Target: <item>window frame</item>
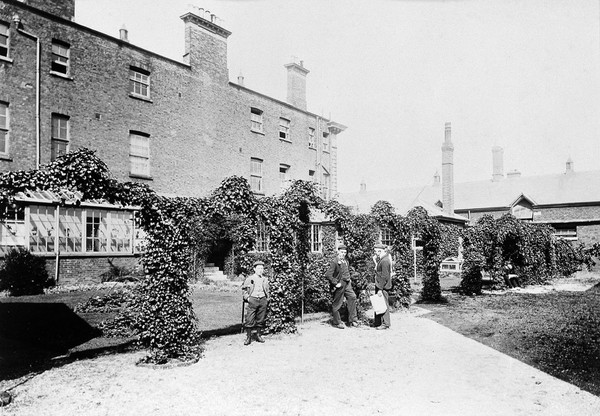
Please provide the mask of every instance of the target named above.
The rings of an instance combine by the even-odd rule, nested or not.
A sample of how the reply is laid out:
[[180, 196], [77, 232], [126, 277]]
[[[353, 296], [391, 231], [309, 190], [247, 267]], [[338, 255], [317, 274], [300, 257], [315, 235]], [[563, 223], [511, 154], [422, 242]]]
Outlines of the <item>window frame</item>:
[[563, 224], [551, 224], [554, 230], [553, 234], [557, 239], [561, 239], [569, 241], [578, 241], [578, 232], [577, 225]]
[[329, 136], [331, 135], [327, 132], [323, 132], [322, 135], [322, 146], [323, 152], [328, 153], [330, 152], [330, 141]]
[[[151, 178], [151, 165], [150, 134], [143, 132], [133, 130], [129, 130], [128, 138], [129, 140], [129, 176], [132, 177]], [[139, 171], [135, 166], [144, 166]], [[143, 143], [143, 146], [133, 142], [136, 140], [140, 143]], [[136, 152], [140, 149], [144, 150], [138, 152]]]
[[393, 245], [394, 240], [392, 231], [389, 228], [385, 227], [381, 227], [379, 231], [379, 239], [380, 243], [389, 247], [392, 247]]
[[[250, 181], [251, 189], [253, 193], [264, 194], [263, 173], [263, 164], [264, 160], [259, 158], [251, 157], [250, 176]], [[254, 168], [259, 167], [259, 170]]]
[[[51, 113], [51, 161], [55, 160], [62, 155], [68, 153], [70, 148], [70, 116], [57, 113]], [[63, 129], [60, 125], [60, 123], [65, 121], [64, 132], [64, 138], [61, 134]], [[64, 151], [60, 151], [60, 147], [64, 146]], [[58, 121], [58, 126], [55, 125]]]
[[0, 155], [4, 156], [8, 156], [10, 153], [10, 105], [8, 102], [0, 101], [0, 110], [4, 109], [4, 114], [0, 113], [0, 120], [3, 120], [4, 125], [0, 124], [0, 135], [4, 137], [0, 137], [0, 142], [5, 142], [3, 143], [4, 151], [0, 150]]
[[288, 184], [289, 180], [288, 176], [290, 171], [291, 166], [290, 165], [281, 163], [279, 166], [279, 171], [280, 187], [282, 190], [286, 188]]
[[[146, 99], [151, 99], [151, 74], [148, 70], [134, 66], [129, 66], [129, 93], [136, 97], [140, 97]], [[135, 90], [139, 88], [139, 92]]]
[[[71, 61], [70, 52], [71, 46], [69, 43], [56, 39], [52, 39], [52, 47], [51, 72], [62, 75], [66, 76], [70, 76], [70, 65]], [[65, 53], [63, 55], [62, 51], [63, 49]], [[60, 60], [63, 58], [64, 62]]]
[[310, 247], [311, 253], [322, 253], [323, 246], [322, 235], [322, 224], [310, 223]]
[[18, 247], [26, 247], [28, 235], [26, 224], [26, 207], [20, 204], [13, 208], [6, 207], [4, 218], [0, 223], [0, 254], [6, 254], [11, 249]]
[[[0, 58], [10, 59], [10, 42], [11, 38], [10, 33], [10, 24], [4, 21], [0, 21], [0, 42], [2, 39], [6, 39], [6, 43], [0, 43]], [[5, 34], [4, 32], [3, 34], [1, 28], [6, 28]], [[5, 49], [5, 53], [1, 52]]]
[[316, 150], [317, 146], [316, 145], [316, 129], [311, 127], [309, 127], [308, 130], [308, 148]]
[[279, 139], [282, 140], [286, 141], [291, 142], [291, 137], [290, 133], [291, 125], [291, 120], [284, 117], [280, 117], [279, 120]]
[[260, 252], [262, 253], [269, 252], [270, 239], [270, 235], [268, 227], [264, 221], [260, 220], [257, 225], [256, 231], [255, 244], [255, 252]]
[[251, 107], [251, 119], [250, 117], [251, 125], [251, 131], [254, 132], [264, 134], [264, 111], [256, 107]]

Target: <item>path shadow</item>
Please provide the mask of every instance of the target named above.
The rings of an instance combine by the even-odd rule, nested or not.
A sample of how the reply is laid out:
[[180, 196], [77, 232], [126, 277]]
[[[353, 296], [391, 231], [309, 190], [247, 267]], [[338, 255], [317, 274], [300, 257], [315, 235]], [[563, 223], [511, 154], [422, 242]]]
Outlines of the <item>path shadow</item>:
[[590, 288], [586, 290], [586, 292], [595, 293], [600, 293], [600, 283], [598, 283], [596, 284]]
[[242, 332], [242, 324], [231, 325], [226, 327], [214, 329], [206, 330], [201, 331], [201, 339], [207, 339], [211, 337], [238, 334]]
[[[32, 372], [37, 372], [53, 366], [53, 358], [67, 355], [70, 349], [101, 335], [101, 331], [91, 326], [63, 303], [15, 303], [0, 303], [0, 380], [17, 378]], [[60, 360], [54, 360], [57, 364]]]

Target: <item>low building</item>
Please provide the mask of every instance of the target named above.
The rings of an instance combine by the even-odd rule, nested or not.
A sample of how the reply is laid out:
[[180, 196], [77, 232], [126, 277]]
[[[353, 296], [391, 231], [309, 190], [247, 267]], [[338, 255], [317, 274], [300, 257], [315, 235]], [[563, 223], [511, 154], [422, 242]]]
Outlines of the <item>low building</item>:
[[425, 186], [379, 191], [367, 191], [366, 184], [362, 184], [359, 192], [340, 194], [340, 201], [352, 207], [359, 212], [368, 212], [373, 204], [379, 200], [385, 200], [391, 203], [399, 213], [405, 214], [411, 207], [421, 205], [433, 216], [440, 213], [462, 219], [469, 224], [473, 224], [484, 215], [491, 215], [496, 218], [508, 213], [524, 221], [549, 224], [555, 229], [555, 234], [559, 237], [589, 245], [600, 241], [600, 171], [576, 172], [572, 159], [568, 158], [563, 172], [555, 174], [526, 177], [515, 171], [504, 174], [503, 148], [495, 146], [492, 150], [492, 179], [459, 183], [453, 183], [453, 164], [452, 153], [454, 148], [450, 139], [450, 123], [446, 124], [446, 138], [442, 148], [443, 156], [442, 177], [436, 172], [433, 183]]

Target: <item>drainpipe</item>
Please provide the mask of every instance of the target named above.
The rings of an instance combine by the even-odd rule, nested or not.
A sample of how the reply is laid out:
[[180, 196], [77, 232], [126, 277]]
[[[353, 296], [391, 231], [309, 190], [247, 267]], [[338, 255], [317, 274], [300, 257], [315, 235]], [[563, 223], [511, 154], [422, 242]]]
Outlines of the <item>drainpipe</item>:
[[60, 222], [59, 224], [60, 208], [60, 204], [57, 204], [55, 214], [56, 214], [55, 223], [55, 244], [54, 242], [55, 248], [55, 274], [54, 285], [58, 285], [59, 281], [59, 277], [60, 255], [60, 239], [59, 235], [60, 229], [59, 230]]
[[20, 33], [35, 40], [36, 42], [36, 170], [39, 170], [40, 164], [40, 147], [41, 149], [40, 140], [40, 74], [41, 52], [41, 45], [39, 37], [22, 29], [21, 26], [21, 20], [19, 16], [15, 14], [13, 17], [13, 21], [16, 25], [16, 30]]

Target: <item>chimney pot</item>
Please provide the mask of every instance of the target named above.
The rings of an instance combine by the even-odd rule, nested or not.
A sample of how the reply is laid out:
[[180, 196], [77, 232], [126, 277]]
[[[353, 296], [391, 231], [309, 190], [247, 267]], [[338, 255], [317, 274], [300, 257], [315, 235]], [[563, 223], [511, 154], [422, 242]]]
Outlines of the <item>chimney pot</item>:
[[127, 30], [125, 25], [123, 25], [119, 31], [121, 41], [129, 42], [128, 37], [128, 30]]
[[574, 163], [571, 158], [572, 157], [569, 157], [566, 163], [566, 174], [574, 173]]
[[365, 193], [366, 191], [367, 190], [365, 181], [363, 180], [360, 185], [360, 193]]

